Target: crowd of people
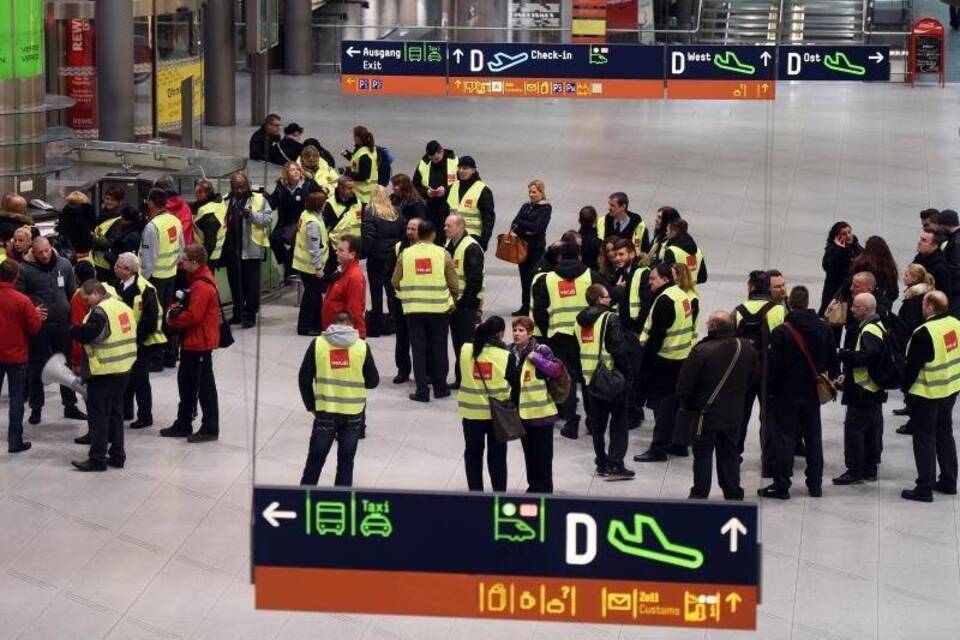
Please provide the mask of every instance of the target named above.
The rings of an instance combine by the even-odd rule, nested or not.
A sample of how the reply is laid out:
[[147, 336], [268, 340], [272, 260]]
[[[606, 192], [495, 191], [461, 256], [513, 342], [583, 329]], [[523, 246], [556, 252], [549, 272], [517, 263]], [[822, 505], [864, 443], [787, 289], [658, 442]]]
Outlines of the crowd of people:
[[[89, 422], [89, 459], [74, 464], [84, 472], [124, 466], [123, 421], [138, 429], [152, 426], [150, 372], [177, 366], [180, 401], [176, 421], [160, 434], [199, 443], [217, 439], [219, 427], [212, 352], [230, 344], [230, 325], [253, 328], [258, 321], [262, 267], [271, 253], [282, 271], [282, 285], [298, 282], [303, 289], [296, 331], [313, 338], [301, 364], [298, 388], [315, 421], [301, 483], [316, 484], [332, 444], [338, 442], [336, 485], [350, 486], [358, 441], [365, 437], [367, 393], [381, 378], [367, 340], [395, 334], [396, 385], [414, 383], [408, 399], [425, 404], [455, 392], [463, 430], [465, 473], [470, 490], [483, 490], [485, 464], [493, 491], [507, 490], [507, 442], [521, 440], [529, 492], [552, 493], [554, 427], [564, 438], [580, 438], [579, 398], [594, 449], [595, 475], [608, 480], [631, 480], [637, 473], [627, 466], [628, 433], [653, 412], [650, 445], [631, 460], [649, 465], [693, 454], [693, 499], [709, 496], [714, 466], [725, 499], [742, 500], [740, 469], [754, 405], [758, 405], [762, 475], [770, 480], [760, 497], [789, 499], [795, 456], [805, 457], [805, 483], [810, 497], [823, 494], [822, 404], [843, 393], [845, 470], [832, 484], [847, 485], [876, 481], [883, 447], [883, 406], [889, 390], [903, 390], [906, 405], [895, 412], [910, 418], [897, 432], [912, 435], [918, 479], [903, 498], [930, 502], [935, 492], [956, 494], [957, 460], [950, 415], [960, 386], [960, 224], [954, 211], [923, 210], [917, 256], [902, 274], [903, 302], [894, 314], [902, 276], [883, 237], [871, 236], [861, 245], [850, 224], [838, 221], [829, 231], [822, 264], [825, 278], [819, 309], [813, 309], [807, 287], [789, 285], [779, 269], [758, 270], [745, 275], [745, 301], [732, 310], [701, 310], [700, 291], [710, 284], [706, 258], [691, 232], [691, 221], [669, 205], [656, 210], [650, 228], [623, 191], [610, 193], [605, 214], [588, 205], [579, 210], [577, 227], [548, 242], [552, 212], [543, 180], [529, 181], [527, 198], [504, 233], [526, 248], [517, 265], [521, 300], [508, 326], [503, 318], [485, 313], [485, 263], [496, 220], [494, 197], [472, 156], [459, 156], [436, 140], [429, 142], [412, 175], [392, 172], [393, 156], [365, 126], [357, 126], [341, 167], [316, 138], [303, 140], [303, 128], [271, 114], [250, 140], [250, 157], [282, 166], [274, 189], [255, 189], [243, 173], [232, 176], [227, 195], [200, 179], [188, 203], [170, 178], [159, 179], [141, 207], [126, 202], [123, 189], [105, 189], [99, 214], [84, 193], [69, 194], [52, 243], [33, 228], [22, 197], [4, 196], [0, 232], [4, 248], [0, 273], [0, 363], [10, 394], [9, 452], [26, 451], [21, 422], [27, 402], [32, 425], [42, 421], [44, 365], [58, 352], [85, 382], [86, 414], [79, 408], [75, 384], [60, 387], [65, 417]], [[226, 272], [232, 309], [229, 319], [222, 311], [214, 270]], [[454, 369], [451, 381], [448, 344], [452, 345]], [[203, 420], [194, 433], [198, 404]]]

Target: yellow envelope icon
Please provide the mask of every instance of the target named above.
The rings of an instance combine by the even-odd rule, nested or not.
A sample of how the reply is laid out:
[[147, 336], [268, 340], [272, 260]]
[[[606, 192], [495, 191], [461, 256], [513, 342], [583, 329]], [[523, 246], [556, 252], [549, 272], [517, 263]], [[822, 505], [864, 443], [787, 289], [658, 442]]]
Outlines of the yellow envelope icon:
[[611, 610], [629, 611], [632, 610], [632, 594], [628, 593], [608, 593], [607, 598], [607, 608]]

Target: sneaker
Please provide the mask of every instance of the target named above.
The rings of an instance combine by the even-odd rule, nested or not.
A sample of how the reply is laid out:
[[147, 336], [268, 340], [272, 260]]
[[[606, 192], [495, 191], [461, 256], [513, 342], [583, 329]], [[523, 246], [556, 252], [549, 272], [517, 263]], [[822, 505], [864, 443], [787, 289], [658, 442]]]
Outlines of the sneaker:
[[901, 492], [901, 496], [903, 499], [927, 503], [932, 503], [934, 500], [932, 495], [919, 493], [916, 489], [906, 489]]
[[780, 489], [773, 485], [769, 485], [769, 486], [762, 488], [757, 491], [758, 496], [765, 498], [769, 498], [781, 500], [788, 500], [790, 497], [789, 491], [785, 489]]
[[78, 409], [76, 405], [71, 405], [64, 408], [64, 419], [83, 420], [88, 420], [87, 414], [82, 411]]
[[636, 474], [633, 470], [627, 468], [621, 463], [619, 464], [608, 464], [607, 466], [606, 475], [609, 480], [630, 480], [634, 478]]
[[832, 484], [841, 486], [848, 485], [862, 484], [864, 479], [848, 470], [840, 476], [832, 479]]

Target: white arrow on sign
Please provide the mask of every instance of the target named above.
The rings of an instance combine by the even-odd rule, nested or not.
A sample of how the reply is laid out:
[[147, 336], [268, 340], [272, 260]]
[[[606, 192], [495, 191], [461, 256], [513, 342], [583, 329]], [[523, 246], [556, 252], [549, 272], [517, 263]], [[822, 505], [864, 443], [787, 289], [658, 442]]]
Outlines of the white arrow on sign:
[[766, 67], [767, 67], [769, 63], [773, 56], [768, 51], [764, 51], [760, 56], [763, 62], [765, 68]]
[[459, 64], [461, 61], [464, 54], [464, 52], [460, 49], [458, 48], [454, 50], [453, 55], [456, 59], [456, 62]]
[[347, 54], [351, 58], [355, 56], [355, 54], [361, 53], [361, 50], [357, 49], [356, 49], [351, 46], [350, 48], [349, 46], [346, 52]]
[[262, 513], [263, 516], [273, 528], [280, 527], [279, 519], [296, 519], [297, 515], [295, 511], [279, 511], [279, 502], [274, 501], [267, 506]]
[[747, 528], [738, 518], [734, 517], [730, 519], [722, 526], [720, 531], [721, 535], [730, 535], [730, 544], [729, 548], [731, 553], [736, 553], [738, 550], [738, 536], [747, 534]]
[[874, 61], [878, 64], [884, 61], [884, 57], [883, 53], [878, 52], [870, 56], [869, 59]]

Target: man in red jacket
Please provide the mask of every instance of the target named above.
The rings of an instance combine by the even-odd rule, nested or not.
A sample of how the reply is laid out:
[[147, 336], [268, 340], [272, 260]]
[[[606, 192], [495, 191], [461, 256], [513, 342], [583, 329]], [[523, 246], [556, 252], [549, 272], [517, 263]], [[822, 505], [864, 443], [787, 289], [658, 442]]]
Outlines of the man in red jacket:
[[349, 314], [361, 339], [366, 339], [366, 328], [364, 318], [366, 294], [366, 280], [357, 259], [360, 249], [360, 238], [350, 235], [344, 235], [337, 247], [336, 255], [339, 265], [335, 273], [327, 295], [323, 302], [321, 316], [322, 329], [325, 330], [334, 320], [338, 313], [345, 312]]
[[[178, 373], [179, 404], [177, 418], [172, 426], [161, 430], [161, 437], [185, 437], [189, 443], [197, 443], [217, 440], [219, 432], [218, 398], [212, 363], [212, 352], [219, 347], [221, 313], [219, 296], [214, 275], [207, 265], [208, 255], [203, 245], [194, 244], [187, 246], [183, 263], [190, 286], [188, 299], [185, 308], [180, 304], [174, 305], [168, 313], [168, 322], [170, 327], [183, 330], [181, 345], [182, 349]], [[198, 400], [202, 411], [202, 421], [199, 430], [194, 434], [192, 422]]]
[[19, 275], [19, 264], [14, 260], [4, 260], [0, 265], [0, 381], [4, 377], [8, 379], [9, 391], [8, 450], [11, 454], [29, 450], [32, 443], [23, 440], [23, 416], [27, 381], [29, 336], [38, 333], [46, 316], [45, 307], [34, 305], [30, 298], [14, 289], [14, 283]]

